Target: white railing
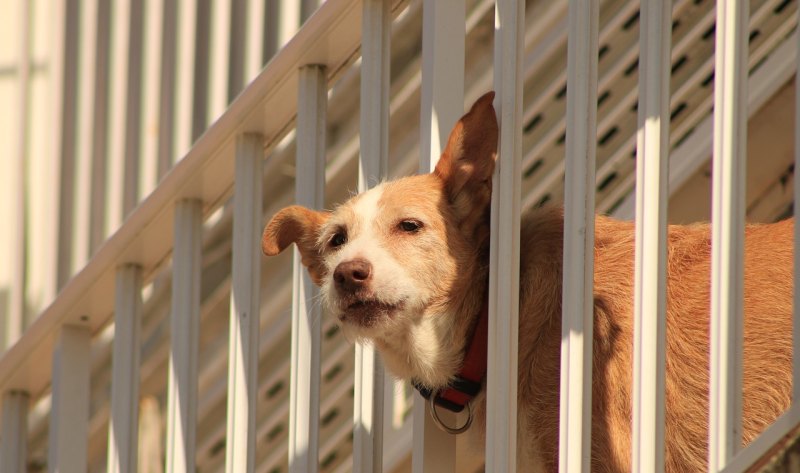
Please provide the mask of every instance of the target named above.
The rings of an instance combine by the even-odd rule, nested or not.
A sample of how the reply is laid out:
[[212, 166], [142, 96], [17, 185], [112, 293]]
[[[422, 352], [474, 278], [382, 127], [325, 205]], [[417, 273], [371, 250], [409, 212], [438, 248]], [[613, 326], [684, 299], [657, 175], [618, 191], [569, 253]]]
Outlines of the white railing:
[[[167, 259], [172, 260], [172, 297], [166, 464], [169, 472], [193, 471], [196, 454], [201, 243], [204, 221], [233, 194], [233, 251], [227, 396], [226, 472], [255, 471], [260, 292], [259, 237], [262, 218], [262, 165], [281, 140], [294, 130], [297, 144], [296, 202], [315, 208], [324, 206], [327, 90], [361, 51], [360, 192], [388, 176], [389, 63], [391, 18], [406, 4], [401, 0], [328, 0], [117, 230], [0, 361], [0, 391], [3, 395], [0, 465], [4, 471], [21, 471], [26, 458], [26, 416], [31, 404], [52, 389], [48, 465], [51, 471], [86, 471], [91, 337], [113, 322], [115, 328], [107, 471], [136, 471], [139, 356], [143, 285], [151, 281]], [[714, 254], [709, 471], [743, 471], [800, 421], [798, 395], [785, 415], [746, 448], [740, 451], [741, 394], [741, 271], [744, 204], [742, 189], [746, 108], [747, 3], [721, 1], [718, 7], [715, 128]], [[636, 311], [633, 463], [635, 471], [662, 471], [664, 466], [665, 288], [666, 221], [671, 11], [667, 3], [651, 0], [641, 6], [637, 190]], [[588, 471], [590, 465], [593, 241], [597, 115], [599, 0], [572, 0], [569, 7], [567, 84], [564, 308], [562, 348], [560, 471]], [[525, 12], [523, 0], [498, 0], [495, 17], [494, 87], [501, 131], [492, 205], [486, 470], [515, 472], [517, 416], [516, 392], [522, 154], [522, 91]], [[464, 4], [459, 1], [424, 0], [420, 171], [430, 171], [463, 102]], [[320, 445], [321, 316], [316, 290], [295, 254], [292, 316], [289, 461], [291, 471], [317, 471]], [[360, 346], [356, 350], [353, 455], [354, 471], [381, 472], [384, 386], [382, 365], [372, 348]], [[415, 403], [414, 471], [455, 471], [455, 441], [434, 429], [422, 403]], [[178, 104], [191, 91], [177, 90]], [[731, 316], [730, 326], [716, 325]], [[800, 166], [800, 144], [795, 159]]]

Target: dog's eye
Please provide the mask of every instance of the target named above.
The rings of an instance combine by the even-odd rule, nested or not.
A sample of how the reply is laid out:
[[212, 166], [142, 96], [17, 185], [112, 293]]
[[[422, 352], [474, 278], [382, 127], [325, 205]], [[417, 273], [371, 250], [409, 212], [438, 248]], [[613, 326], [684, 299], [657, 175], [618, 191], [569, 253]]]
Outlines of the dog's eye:
[[335, 248], [340, 246], [344, 244], [347, 240], [346, 235], [342, 232], [338, 232], [333, 235], [329, 241], [329, 243], [330, 247]]
[[422, 227], [422, 223], [416, 220], [404, 220], [399, 223], [399, 227], [402, 231], [410, 233], [416, 232]]

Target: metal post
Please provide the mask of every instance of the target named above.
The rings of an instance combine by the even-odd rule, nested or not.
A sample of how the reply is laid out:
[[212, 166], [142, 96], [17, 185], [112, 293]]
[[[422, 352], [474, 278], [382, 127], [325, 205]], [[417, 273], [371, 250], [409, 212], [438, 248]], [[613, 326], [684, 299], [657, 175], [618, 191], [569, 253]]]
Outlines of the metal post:
[[596, 142], [597, 67], [599, 0], [571, 0], [569, 4], [569, 17], [567, 81], [567, 97], [563, 274], [560, 415], [559, 472], [586, 472], [590, 471], [591, 445], [592, 347], [593, 337], [594, 205]]
[[115, 328], [113, 345], [111, 399], [111, 410], [109, 426], [107, 469], [108, 473], [133, 473], [137, 471], [138, 420], [139, 402], [139, 374], [141, 343], [140, 339], [142, 311], [142, 268], [135, 265], [124, 265], [117, 270], [114, 321]]
[[256, 411], [257, 401], [260, 299], [260, 233], [262, 220], [263, 138], [255, 133], [238, 136], [236, 146], [236, 166], [234, 188], [234, 208], [232, 280], [229, 340], [226, 459], [226, 471], [230, 473], [253, 472], [255, 465], [256, 435]]
[[171, 330], [170, 361], [169, 366], [166, 471], [172, 473], [195, 471], [195, 448], [198, 369], [197, 365], [199, 326], [202, 219], [202, 203], [196, 200], [183, 200], [175, 204]]
[[667, 215], [668, 190], [669, 92], [672, 3], [655, 0], [642, 0], [640, 22], [639, 118], [637, 139], [635, 293], [634, 383], [633, 399], [634, 403], [632, 464], [634, 471], [664, 472], [664, 410], [665, 388]]

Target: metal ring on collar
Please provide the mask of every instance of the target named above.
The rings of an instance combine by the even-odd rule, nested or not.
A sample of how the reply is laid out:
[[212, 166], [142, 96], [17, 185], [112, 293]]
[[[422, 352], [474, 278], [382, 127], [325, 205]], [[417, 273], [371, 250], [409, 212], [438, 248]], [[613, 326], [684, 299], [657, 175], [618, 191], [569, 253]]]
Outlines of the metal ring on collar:
[[463, 433], [470, 427], [473, 420], [473, 413], [471, 403], [467, 403], [466, 406], [468, 410], [468, 417], [466, 422], [461, 427], [449, 427], [442, 422], [437, 413], [435, 400], [438, 396], [438, 392], [431, 395], [428, 400], [430, 405], [431, 415], [437, 427], [443, 431], [452, 435], [457, 435]]

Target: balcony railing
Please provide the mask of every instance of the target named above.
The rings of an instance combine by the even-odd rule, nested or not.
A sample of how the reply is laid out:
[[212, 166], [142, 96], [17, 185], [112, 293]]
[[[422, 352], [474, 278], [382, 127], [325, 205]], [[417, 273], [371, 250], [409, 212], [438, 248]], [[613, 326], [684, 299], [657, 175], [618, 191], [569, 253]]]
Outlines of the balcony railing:
[[[200, 375], [200, 345], [201, 302], [210, 296], [223, 306], [230, 291], [227, 349], [226, 412], [212, 421], [225, 450], [224, 469], [230, 472], [266, 470], [280, 462], [256, 446], [262, 437], [285, 435], [290, 471], [318, 471], [324, 446], [321, 392], [327, 361], [323, 355], [329, 325], [315, 301], [318, 293], [294, 255], [290, 358], [290, 370], [288, 435], [275, 422], [258, 425], [259, 405], [269, 393], [259, 381], [264, 337], [285, 329], [277, 318], [260, 318], [264, 298], [286, 299], [287, 294], [262, 292], [259, 238], [264, 218], [263, 202], [278, 194], [264, 185], [264, 174], [281, 172], [274, 158], [292, 139], [295, 144], [295, 202], [314, 208], [325, 207], [326, 172], [344, 163], [326, 160], [327, 104], [333, 88], [356, 70], [360, 75], [358, 191], [389, 177], [389, 118], [392, 113], [391, 30], [420, 3], [401, 0], [327, 0], [140, 203], [0, 359], [0, 390], [3, 394], [0, 470], [12, 472], [25, 469], [28, 416], [35, 404], [49, 416], [47, 467], [52, 471], [88, 471], [88, 451], [106, 448], [106, 471], [137, 471], [142, 332], [145, 292], [170, 291], [167, 396], [165, 469], [170, 472], [194, 471], [198, 465], [199, 391], [206, 385]], [[598, 179], [604, 182], [631, 149], [626, 142], [596, 165], [598, 140], [614, 139], [608, 122], [633, 100], [638, 104], [635, 183], [637, 235], [633, 466], [636, 471], [664, 470], [664, 397], [666, 208], [669, 153], [678, 154], [672, 170], [696, 165], [677, 149], [688, 140], [698, 148], [704, 139], [690, 133], [708, 110], [697, 104], [693, 121], [670, 125], [670, 97], [685, 98], [686, 91], [670, 86], [676, 52], [684, 51], [701, 23], [714, 24], [707, 10], [690, 32], [681, 32], [672, 17], [689, 9], [689, 2], [641, 1], [639, 19], [638, 100], [629, 90], [611, 111], [598, 114], [598, 87], [612, 87], [608, 71], [637, 60], [627, 49], [613, 66], [602, 66], [601, 38], [630, 19], [636, 8], [625, 2], [609, 18], [601, 18], [599, 0], [570, 0], [567, 25], [546, 35], [527, 28], [524, 0], [496, 0], [494, 28], [493, 77], [477, 74], [466, 93], [465, 31], [493, 6], [489, 1], [475, 2], [470, 11], [461, 0], [422, 1], [422, 57], [420, 77], [404, 84], [421, 94], [420, 172], [432, 169], [453, 123], [461, 115], [465, 96], [493, 87], [501, 131], [492, 216], [485, 469], [497, 472], [515, 471], [520, 212], [546, 198], [564, 173], [565, 243], [559, 469], [567, 473], [590, 470], [593, 232], [595, 209], [630, 212], [634, 207], [624, 201], [632, 182], [595, 200]], [[720, 1], [716, 9], [714, 124], [714, 258], [712, 324], [710, 471], [743, 472], [800, 422], [796, 394], [791, 408], [749, 446], [739, 450], [741, 346], [742, 267], [724, 271], [722, 265], [742, 261], [744, 212], [744, 142], [749, 103], [763, 102], [770, 76], [793, 73], [785, 58], [797, 48], [796, 20], [782, 20], [783, 36], [752, 52], [762, 69], [748, 67], [750, 2]], [[396, 464], [405, 444], [388, 445], [383, 440], [388, 393], [380, 360], [369, 346], [357, 346], [354, 359], [353, 423], [328, 434], [327, 442], [353, 434], [352, 462], [340, 462], [337, 469], [371, 472]], [[413, 471], [456, 471], [455, 438], [436, 429], [420, 397], [413, 395]], [[106, 440], [93, 439], [89, 426], [93, 340], [113, 334], [111, 397], [101, 407], [110, 413]], [[210, 229], [226, 211], [232, 218], [231, 264], [220, 292], [204, 296], [202, 250]], [[564, 93], [536, 93], [533, 106], [524, 101], [525, 82], [529, 64], [540, 66], [554, 44], [569, 37], [566, 75], [545, 85], [566, 83]], [[565, 114], [544, 116], [544, 97], [566, 96]], [[522, 176], [542, 168], [548, 186], [533, 188]], [[775, 2], [753, 2], [754, 19], [762, 22]], [[709, 71], [711, 64], [699, 63], [690, 75], [696, 79]], [[800, 353], [795, 352], [795, 373], [800, 373]], [[747, 79], [758, 75], [748, 95]], [[192, 138], [176, 136], [188, 146]]]

